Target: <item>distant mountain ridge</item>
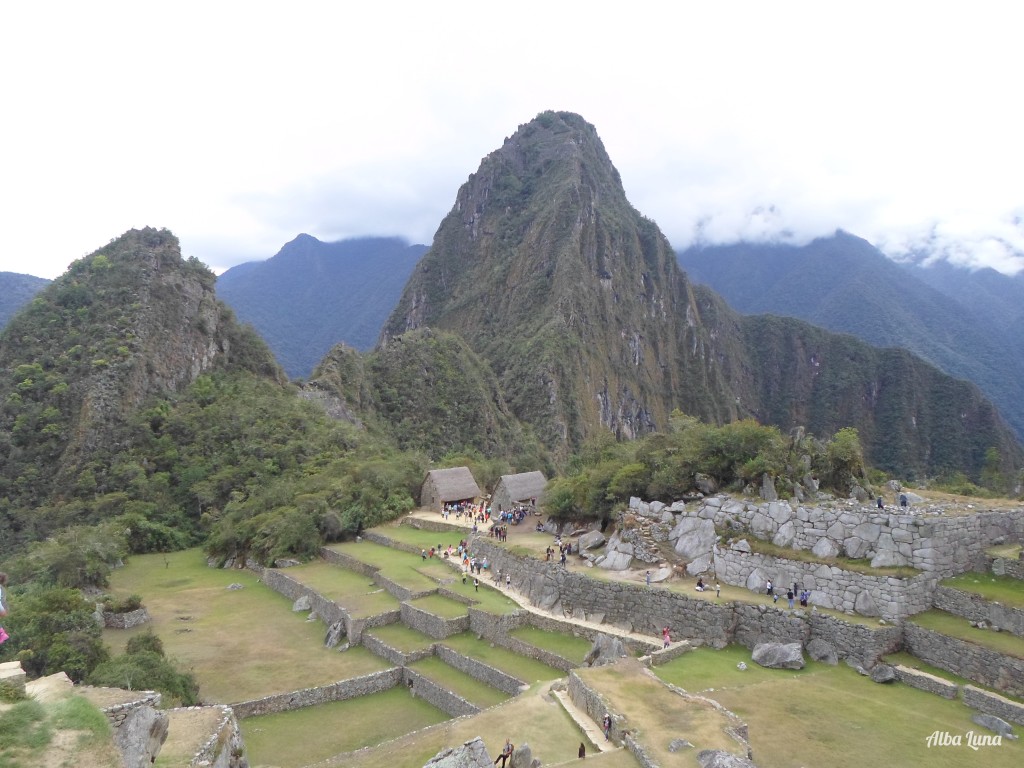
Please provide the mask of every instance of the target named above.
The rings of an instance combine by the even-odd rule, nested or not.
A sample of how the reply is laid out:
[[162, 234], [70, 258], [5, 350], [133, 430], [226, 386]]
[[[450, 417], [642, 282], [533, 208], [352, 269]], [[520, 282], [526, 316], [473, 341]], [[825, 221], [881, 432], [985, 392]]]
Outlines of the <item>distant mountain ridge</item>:
[[52, 281], [30, 275], [8, 272], [0, 272], [0, 330], [4, 327], [13, 315]]
[[[997, 323], [976, 306], [983, 302], [976, 299], [963, 305], [926, 282], [925, 277], [944, 273], [954, 268], [905, 268], [895, 263], [863, 239], [841, 231], [828, 238], [819, 238], [804, 246], [758, 243], [747, 243], [693, 248], [678, 252], [679, 264], [695, 281], [704, 283], [722, 295], [733, 308], [745, 314], [769, 313], [799, 318], [829, 330], [852, 334], [878, 347], [904, 347], [951, 375], [972, 381], [994, 402], [1019, 437], [1024, 435], [1024, 356], [1020, 352], [1020, 340], [1006, 323]], [[951, 283], [965, 285], [962, 274], [951, 273]], [[1014, 305], [1012, 298], [1003, 298], [1004, 312]]]
[[399, 238], [362, 238], [325, 243], [307, 234], [301, 234], [281, 248], [275, 256], [263, 262], [249, 262], [229, 269], [217, 279], [217, 295], [231, 306], [240, 320], [250, 323], [266, 341], [289, 377], [306, 378], [336, 344], [343, 342], [360, 351], [372, 349], [388, 314], [394, 306], [415, 264], [427, 249], [425, 245], [411, 245]]

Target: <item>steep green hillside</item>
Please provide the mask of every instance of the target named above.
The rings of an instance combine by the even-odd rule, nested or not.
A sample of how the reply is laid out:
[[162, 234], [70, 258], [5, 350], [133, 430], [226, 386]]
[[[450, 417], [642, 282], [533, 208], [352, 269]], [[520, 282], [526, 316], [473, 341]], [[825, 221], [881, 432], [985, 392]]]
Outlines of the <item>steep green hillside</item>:
[[621, 181], [593, 127], [574, 114], [546, 112], [520, 129], [500, 149], [488, 155], [458, 194], [456, 204], [439, 228], [432, 248], [418, 265], [384, 331], [386, 339], [425, 325], [459, 333], [494, 370], [514, 415], [531, 425], [545, 443], [564, 453], [601, 428], [612, 429], [619, 437], [634, 437], [664, 425], [674, 405], [706, 419], [723, 420], [737, 415], [728, 386], [720, 377], [686, 279], [677, 268], [671, 248], [654, 223], [641, 216], [626, 200]]
[[[165, 230], [132, 230], [95, 253], [72, 264], [68, 271], [45, 289], [9, 323], [0, 338], [0, 509], [6, 511], [74, 497], [92, 497], [119, 482], [110, 477], [110, 462], [130, 441], [130, 423], [136, 411], [154, 395], [185, 389], [207, 370], [244, 370], [275, 379], [281, 374], [262, 341], [235, 323], [231, 311], [217, 301], [213, 292], [214, 275], [198, 261], [182, 259], [177, 239]], [[15, 529], [27, 523], [19, 516]]]
[[[934, 473], [954, 466], [974, 475], [981, 469], [981, 445], [997, 448], [1007, 463], [1018, 466], [1022, 452], [992, 408], [974, 391], [907, 356], [904, 377], [925, 385], [914, 397], [880, 381], [884, 365], [895, 365], [862, 342], [818, 333], [802, 324], [747, 323], [712, 293], [694, 290], [657, 226], [630, 206], [617, 173], [593, 127], [574, 114], [546, 112], [521, 128], [485, 159], [459, 191], [454, 208], [443, 221], [430, 251], [418, 264], [381, 337], [384, 343], [411, 329], [429, 327], [457, 333], [490, 366], [514, 415], [531, 426], [541, 440], [563, 457], [605, 429], [624, 439], [666, 428], [673, 409], [719, 424], [750, 415], [787, 429], [802, 425], [824, 436], [846, 425], [869, 434], [868, 459], [898, 473]], [[905, 430], [905, 450], [882, 449], [879, 424]], [[751, 295], [763, 293], [772, 269], [768, 263], [763, 279], [745, 282]], [[832, 288], [826, 307], [852, 303], [841, 288]], [[797, 289], [817, 301], [823, 289], [806, 279]]]
[[[1014, 332], [1014, 320], [1024, 316], [1020, 303], [1024, 296], [1011, 279], [985, 280], [986, 274], [967, 279], [963, 270], [939, 267], [906, 269], [891, 261], [866, 241], [840, 231], [835, 236], [818, 239], [805, 246], [743, 243], [689, 249], [678, 254], [680, 263], [694, 281], [706, 284], [723, 296], [733, 308], [744, 314], [768, 313], [799, 318], [829, 330], [852, 334], [877, 347], [904, 347], [952, 376], [973, 381], [996, 405], [1020, 438], [1024, 435], [1024, 344]], [[946, 282], [947, 295], [927, 284], [927, 277]], [[953, 283], [960, 284], [963, 304], [952, 298]]]
[[273, 257], [265, 261], [242, 264], [226, 271], [217, 280], [217, 294], [235, 310], [240, 320], [251, 323], [266, 341], [290, 377], [306, 377], [335, 344], [341, 342], [365, 352], [374, 346], [384, 322], [397, 301], [414, 266], [427, 248], [422, 245], [410, 245], [399, 238], [363, 238], [327, 243], [303, 233], [287, 244]]

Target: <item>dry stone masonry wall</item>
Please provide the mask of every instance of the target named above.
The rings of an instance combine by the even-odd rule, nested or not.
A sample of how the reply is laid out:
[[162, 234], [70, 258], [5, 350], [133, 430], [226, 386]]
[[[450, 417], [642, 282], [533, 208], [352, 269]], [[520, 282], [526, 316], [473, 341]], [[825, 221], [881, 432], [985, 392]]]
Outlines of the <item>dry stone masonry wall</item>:
[[985, 622], [989, 625], [1010, 632], [1019, 637], [1024, 637], [1024, 610], [985, 600], [981, 596], [941, 586], [936, 589], [934, 600], [935, 607], [974, 622]]
[[968, 679], [995, 690], [1015, 696], [1024, 697], [1024, 659], [1008, 656], [987, 648], [944, 635], [908, 622], [903, 626], [903, 640], [906, 650], [926, 663]]
[[403, 680], [403, 671], [399, 666], [374, 673], [336, 682], [328, 685], [268, 696], [231, 705], [238, 718], [244, 718], [287, 711], [334, 701], [339, 701], [385, 691], [398, 685]]

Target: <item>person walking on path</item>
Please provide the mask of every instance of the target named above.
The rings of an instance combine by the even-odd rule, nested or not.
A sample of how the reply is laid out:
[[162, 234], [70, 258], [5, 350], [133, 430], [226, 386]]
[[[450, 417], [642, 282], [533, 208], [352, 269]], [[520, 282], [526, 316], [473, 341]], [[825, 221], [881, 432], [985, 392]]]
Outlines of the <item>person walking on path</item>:
[[609, 713], [605, 713], [605, 714], [602, 720], [602, 730], [604, 734], [606, 742], [610, 739], [610, 735], [612, 724], [612, 720]]
[[649, 570], [645, 572], [646, 587], [650, 587], [651, 585], [651, 577], [650, 572]]
[[507, 589], [511, 589], [511, 575], [507, 573], [506, 578], [506, 585]]
[[671, 642], [670, 633], [670, 629], [667, 625], [662, 632], [663, 644], [663, 648], [668, 648]]

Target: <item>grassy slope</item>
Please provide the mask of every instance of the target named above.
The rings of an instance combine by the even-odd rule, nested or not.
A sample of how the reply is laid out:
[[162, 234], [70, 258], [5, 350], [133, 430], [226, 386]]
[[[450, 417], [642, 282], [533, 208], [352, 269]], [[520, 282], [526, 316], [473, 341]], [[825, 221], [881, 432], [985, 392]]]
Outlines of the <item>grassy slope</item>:
[[969, 572], [943, 581], [941, 585], [976, 594], [990, 601], [996, 601], [1006, 606], [1024, 608], [1024, 581], [1004, 576], [998, 576], [988, 573]]
[[[290, 601], [262, 585], [251, 571], [210, 569], [199, 549], [165, 555], [137, 556], [111, 576], [111, 590], [116, 594], [141, 593], [153, 621], [135, 630], [105, 630], [105, 639], [118, 652], [132, 635], [151, 629], [162, 638], [168, 656], [177, 659], [197, 676], [203, 701], [227, 703], [324, 684], [386, 668], [390, 666], [361, 647], [341, 653], [323, 647], [324, 626], [321, 622], [307, 622], [304, 614], [291, 613]], [[243, 584], [243, 590], [226, 589], [231, 583]], [[239, 659], [250, 660], [245, 664], [237, 664]]]
[[[655, 670], [660, 677], [691, 692], [705, 691], [748, 723], [755, 761], [763, 768], [797, 768], [810, 765], [838, 768], [861, 768], [866, 765], [928, 765], [932, 768], [958, 768], [975, 765], [990, 768], [1018, 766], [1024, 758], [1024, 747], [1018, 742], [1005, 741], [1001, 747], [988, 747], [975, 751], [965, 747], [927, 748], [925, 739], [936, 730], [962, 735], [980, 729], [970, 721], [973, 711], [962, 705], [900, 684], [878, 685], [844, 665], [833, 667], [812, 663], [802, 671], [768, 670], [751, 663], [747, 649], [733, 647], [717, 652], [699, 649]], [[742, 660], [749, 665], [743, 673], [735, 667]]]

